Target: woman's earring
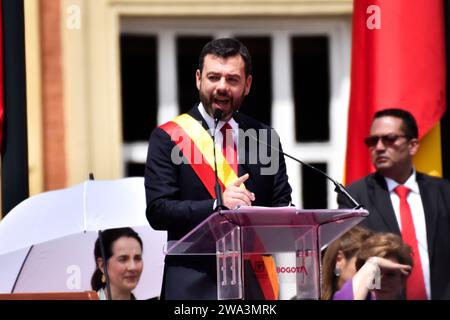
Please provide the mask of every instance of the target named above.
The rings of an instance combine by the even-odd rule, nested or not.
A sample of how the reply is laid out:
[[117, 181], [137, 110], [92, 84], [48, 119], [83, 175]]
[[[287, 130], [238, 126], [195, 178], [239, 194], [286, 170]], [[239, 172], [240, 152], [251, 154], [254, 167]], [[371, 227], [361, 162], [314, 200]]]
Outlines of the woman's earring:
[[102, 274], [101, 281], [102, 283], [106, 283], [106, 278], [105, 274]]
[[341, 275], [341, 270], [340, 269], [336, 267], [334, 270], [334, 274], [337, 278], [338, 277]]

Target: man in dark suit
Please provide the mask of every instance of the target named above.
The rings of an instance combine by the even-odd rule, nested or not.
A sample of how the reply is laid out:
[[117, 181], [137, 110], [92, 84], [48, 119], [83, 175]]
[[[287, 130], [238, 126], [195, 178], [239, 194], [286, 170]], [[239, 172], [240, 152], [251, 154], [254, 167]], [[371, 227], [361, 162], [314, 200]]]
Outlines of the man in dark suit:
[[[214, 180], [214, 167], [212, 163], [202, 163], [203, 168], [194, 167], [187, 161], [181, 162], [175, 159], [181, 153], [185, 160], [191, 158], [186, 149], [181, 148], [178, 142], [195, 141], [202, 137], [206, 140], [196, 145], [202, 145], [206, 142], [212, 144], [211, 136], [202, 134], [204, 129], [211, 134], [215, 126], [214, 114], [217, 109], [222, 110], [222, 116], [217, 125], [216, 144], [234, 146], [234, 151], [226, 151], [224, 157], [233, 169], [234, 179], [224, 183], [223, 203], [226, 207], [232, 209], [238, 206], [285, 206], [291, 203], [291, 188], [289, 184], [283, 155], [272, 150], [282, 149], [279, 145], [275, 145], [277, 149], [271, 149], [266, 146], [260, 146], [272, 160], [270, 164], [260, 159], [261, 152], [249, 147], [251, 139], [243, 140], [243, 133], [252, 130], [252, 136], [267, 135], [265, 141], [277, 141], [275, 132], [267, 126], [238, 112], [244, 98], [249, 92], [252, 80], [251, 71], [251, 59], [246, 47], [236, 40], [226, 38], [212, 41], [205, 46], [200, 54], [199, 67], [196, 73], [196, 82], [201, 102], [186, 114], [178, 117], [154, 130], [150, 136], [145, 176], [145, 183], [147, 203], [147, 217], [152, 227], [158, 230], [168, 230], [168, 241], [180, 239], [210, 215], [216, 208], [217, 202], [209, 181]], [[166, 256], [161, 299], [217, 299], [216, 272], [216, 257], [184, 256]], [[196, 132], [201, 134], [190, 134], [190, 128], [198, 125]], [[256, 292], [251, 298], [262, 297], [262, 292]], [[224, 127], [228, 127], [227, 131], [222, 133]], [[257, 161], [250, 161], [257, 155]], [[182, 140], [176, 137], [183, 134]], [[274, 162], [277, 168], [271, 168]]]
[[[369, 211], [370, 215], [363, 222], [367, 227], [376, 231], [398, 233], [412, 247], [414, 255], [414, 265], [412, 273], [407, 280], [406, 295], [407, 299], [450, 299], [450, 181], [426, 175], [415, 170], [413, 166], [413, 156], [417, 153], [419, 146], [417, 122], [409, 112], [399, 109], [386, 109], [376, 113], [373, 120], [369, 137], [365, 138], [365, 143], [369, 149], [376, 172], [348, 186], [350, 194]], [[351, 203], [342, 196], [338, 196], [339, 207], [352, 207]]]

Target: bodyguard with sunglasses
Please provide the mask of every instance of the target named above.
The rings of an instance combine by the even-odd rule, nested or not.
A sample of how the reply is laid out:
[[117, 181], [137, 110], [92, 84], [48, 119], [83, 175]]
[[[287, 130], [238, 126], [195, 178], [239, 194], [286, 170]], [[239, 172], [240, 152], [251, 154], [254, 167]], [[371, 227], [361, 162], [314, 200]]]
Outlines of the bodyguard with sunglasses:
[[[347, 186], [351, 195], [369, 211], [370, 215], [364, 220], [363, 224], [374, 231], [393, 232], [401, 235], [404, 241], [412, 247], [415, 256], [413, 270], [407, 281], [407, 286], [405, 294], [407, 299], [450, 299], [450, 181], [430, 176], [416, 171], [413, 165], [413, 157], [419, 149], [418, 130], [415, 119], [409, 112], [399, 109], [386, 109], [376, 113], [371, 126], [370, 134], [364, 141], [370, 153], [376, 172]], [[351, 208], [352, 204], [342, 196], [338, 196], [339, 208]]]

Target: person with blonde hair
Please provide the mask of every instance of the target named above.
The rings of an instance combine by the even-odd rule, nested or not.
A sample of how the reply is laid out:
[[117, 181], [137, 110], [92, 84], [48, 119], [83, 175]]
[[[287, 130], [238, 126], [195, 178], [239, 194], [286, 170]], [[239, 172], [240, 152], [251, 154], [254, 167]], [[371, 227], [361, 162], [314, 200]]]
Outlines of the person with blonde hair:
[[403, 242], [400, 236], [392, 233], [375, 233], [362, 243], [356, 255], [355, 267], [357, 271], [355, 275], [344, 284], [341, 289], [336, 292], [333, 297], [334, 300], [392, 300], [404, 298], [404, 292], [406, 280], [410, 273], [413, 265], [412, 252], [411, 247]]
[[330, 244], [327, 248], [323, 257], [322, 270], [322, 294], [321, 299], [326, 300], [332, 299], [334, 293], [342, 287], [344, 283], [354, 275], [356, 271], [355, 268], [356, 255], [363, 242], [373, 234], [373, 232], [360, 226], [355, 226]]

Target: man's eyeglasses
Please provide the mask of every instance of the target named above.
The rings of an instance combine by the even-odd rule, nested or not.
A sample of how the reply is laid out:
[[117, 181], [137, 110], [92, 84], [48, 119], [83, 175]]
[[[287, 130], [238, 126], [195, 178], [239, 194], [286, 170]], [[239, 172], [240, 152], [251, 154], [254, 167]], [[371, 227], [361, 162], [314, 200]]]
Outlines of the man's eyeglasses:
[[410, 139], [409, 138], [409, 137], [405, 135], [387, 134], [389, 135], [374, 136], [370, 136], [365, 138], [364, 141], [367, 147], [371, 148], [375, 147], [378, 143], [378, 142], [381, 138], [381, 140], [384, 146], [388, 147], [394, 145], [397, 140], [402, 137]]

